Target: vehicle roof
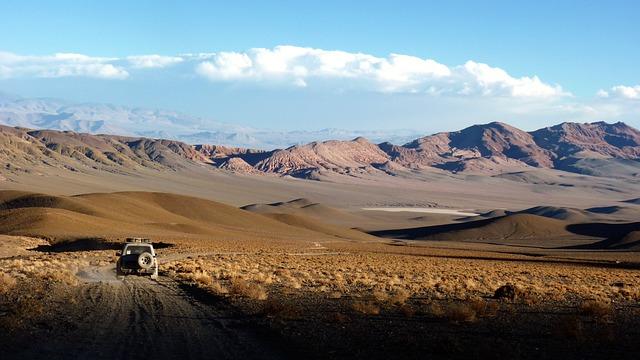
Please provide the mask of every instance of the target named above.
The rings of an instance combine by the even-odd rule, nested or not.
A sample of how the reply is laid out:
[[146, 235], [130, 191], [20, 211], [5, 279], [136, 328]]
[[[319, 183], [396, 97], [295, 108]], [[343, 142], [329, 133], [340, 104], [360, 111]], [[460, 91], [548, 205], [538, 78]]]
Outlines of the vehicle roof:
[[153, 247], [153, 245], [149, 243], [130, 242], [129, 242], [125, 243], [125, 247], [126, 246], [132, 245], [139, 246]]

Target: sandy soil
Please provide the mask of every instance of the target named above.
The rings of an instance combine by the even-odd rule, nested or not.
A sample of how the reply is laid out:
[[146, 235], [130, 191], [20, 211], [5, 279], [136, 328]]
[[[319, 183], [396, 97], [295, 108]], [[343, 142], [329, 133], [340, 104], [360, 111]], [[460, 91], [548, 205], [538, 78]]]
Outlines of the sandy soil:
[[158, 359], [208, 359], [212, 358], [229, 359], [280, 359], [288, 356], [277, 347], [279, 339], [262, 335], [261, 330], [245, 320], [232, 308], [221, 303], [199, 301], [186, 287], [167, 277], [162, 276], [156, 281], [143, 277], [130, 276], [122, 279], [116, 278], [113, 264], [102, 266], [85, 266], [77, 273], [82, 283], [76, 287], [73, 296], [73, 304], [64, 306], [55, 313], [50, 313], [46, 328], [33, 330], [39, 339], [37, 347], [20, 344], [6, 344], [11, 350], [4, 354], [3, 359], [48, 359], [52, 358], [131, 359], [147, 358]]

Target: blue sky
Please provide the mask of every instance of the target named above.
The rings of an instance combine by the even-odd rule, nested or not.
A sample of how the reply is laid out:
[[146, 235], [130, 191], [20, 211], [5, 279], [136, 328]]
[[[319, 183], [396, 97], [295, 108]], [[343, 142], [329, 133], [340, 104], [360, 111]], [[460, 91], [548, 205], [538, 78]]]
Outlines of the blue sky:
[[[565, 121], [623, 120], [639, 126], [640, 92], [640, 28], [638, 24], [640, 1], [332, 1], [313, 2], [287, 1], [247, 1], [225, 2], [201, 1], [4, 1], [0, 3], [0, 91], [31, 97], [54, 97], [83, 102], [105, 102], [126, 105], [173, 109], [218, 120], [266, 128], [286, 129], [349, 128], [413, 128], [427, 131], [446, 130], [474, 123], [498, 120], [529, 128]], [[85, 58], [54, 55], [62, 53], [82, 54]], [[262, 62], [266, 55], [271, 60], [269, 67]]]

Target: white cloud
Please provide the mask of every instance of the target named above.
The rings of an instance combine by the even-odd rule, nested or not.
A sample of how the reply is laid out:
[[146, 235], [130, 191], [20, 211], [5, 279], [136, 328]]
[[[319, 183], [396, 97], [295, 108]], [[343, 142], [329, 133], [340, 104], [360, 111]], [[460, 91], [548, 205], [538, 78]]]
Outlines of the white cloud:
[[166, 56], [153, 54], [151, 55], [143, 55], [129, 56], [126, 58], [129, 62], [134, 68], [162, 68], [176, 64], [185, 60], [181, 57], [171, 56]]
[[597, 92], [597, 95], [602, 98], [622, 99], [635, 100], [640, 100], [640, 85], [630, 86], [619, 85], [611, 87], [609, 90], [604, 90], [602, 89]]
[[460, 66], [450, 67], [433, 60], [408, 55], [392, 54], [384, 58], [367, 54], [291, 46], [278, 46], [272, 49], [256, 48], [243, 52], [221, 52], [208, 55], [207, 60], [199, 63], [196, 68], [198, 73], [213, 81], [229, 81], [246, 80], [263, 82], [270, 81], [278, 81], [300, 86], [306, 86], [315, 80], [341, 80], [349, 86], [359, 86], [367, 90], [386, 92], [402, 92], [459, 95], [500, 96], [522, 98], [549, 98], [570, 95], [559, 86], [545, 83], [536, 76], [515, 78], [502, 69], [471, 61]]
[[225, 52], [216, 55], [211, 61], [206, 61], [199, 64], [196, 69], [198, 73], [212, 79], [220, 79], [225, 80], [247, 78], [255, 75], [252, 61], [246, 54], [231, 52]]
[[468, 61], [462, 66], [457, 68], [456, 72], [467, 85], [466, 89], [476, 87], [478, 92], [484, 95], [492, 95], [518, 97], [532, 97], [543, 98], [567, 95], [560, 86], [543, 83], [537, 76], [516, 78], [512, 77], [503, 69], [492, 67], [486, 64]]
[[114, 64], [118, 59], [114, 58], [92, 57], [82, 54], [68, 53], [58, 53], [53, 55], [41, 56], [27, 56], [19, 55], [7, 52], [0, 52], [0, 78], [27, 77], [36, 77], [51, 78], [77, 76], [83, 76], [110, 79], [123, 79], [128, 77], [129, 73], [122, 67]]
[[[534, 99], [559, 98], [569, 94], [559, 86], [545, 83], [536, 76], [514, 77], [502, 69], [469, 60], [463, 65], [449, 66], [432, 59], [393, 53], [385, 57], [361, 53], [293, 46], [277, 46], [273, 48], [254, 48], [244, 52], [228, 52], [181, 54], [177, 56], [167, 56], [154, 54], [129, 56], [122, 58], [94, 57], [81, 54], [64, 53], [42, 56], [26, 56], [0, 51], [0, 78], [31, 77], [55, 78], [59, 77], [82, 76], [109, 79], [123, 79], [129, 77], [130, 72], [142, 69], [162, 69], [184, 62], [195, 65], [196, 73], [213, 81], [224, 82], [252, 82], [286, 84], [297, 87], [325, 86], [340, 91], [351, 89], [387, 93], [420, 93], [424, 94], [463, 97], [471, 96]], [[638, 89], [618, 86], [610, 91], [630, 97], [637, 96]]]

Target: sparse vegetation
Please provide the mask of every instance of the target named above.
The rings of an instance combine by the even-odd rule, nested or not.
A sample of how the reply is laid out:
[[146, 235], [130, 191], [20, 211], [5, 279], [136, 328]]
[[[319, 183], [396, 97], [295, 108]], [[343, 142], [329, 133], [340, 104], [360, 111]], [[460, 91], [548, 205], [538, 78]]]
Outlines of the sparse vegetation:
[[[491, 261], [435, 257], [428, 260], [396, 254], [367, 254], [357, 253], [328, 256], [294, 256], [275, 251], [268, 253], [254, 253], [206, 256], [170, 262], [165, 268], [179, 279], [197, 282], [203, 287], [233, 287], [232, 280], [238, 278], [255, 285], [265, 291], [291, 291], [312, 294], [322, 294], [323, 298], [338, 299], [355, 295], [372, 298], [376, 303], [400, 306], [410, 301], [413, 297], [426, 299], [468, 301], [479, 317], [494, 316], [499, 306], [496, 302], [481, 299], [491, 297], [529, 306], [543, 306], [550, 303], [580, 303], [584, 300], [596, 298], [619, 302], [640, 300], [640, 284], [640, 275], [633, 271], [592, 267], [580, 267], [540, 262], [521, 263], [495, 260]], [[622, 288], [611, 285], [612, 278], [629, 285]]]
[[369, 315], [376, 315], [380, 314], [380, 307], [373, 302], [371, 301], [355, 301], [352, 306], [353, 310], [362, 314]]
[[248, 281], [241, 278], [235, 278], [231, 280], [231, 287], [230, 289], [231, 293], [251, 299], [256, 300], [266, 300], [268, 296], [267, 292], [262, 286], [257, 283]]
[[608, 317], [612, 314], [613, 309], [611, 304], [609, 303], [597, 300], [585, 300], [580, 306], [580, 313], [584, 315], [589, 316], [596, 318], [601, 319]]
[[455, 303], [450, 305], [446, 312], [446, 317], [450, 320], [454, 322], [472, 322], [476, 320], [476, 313], [472, 306], [468, 304], [464, 303]]

